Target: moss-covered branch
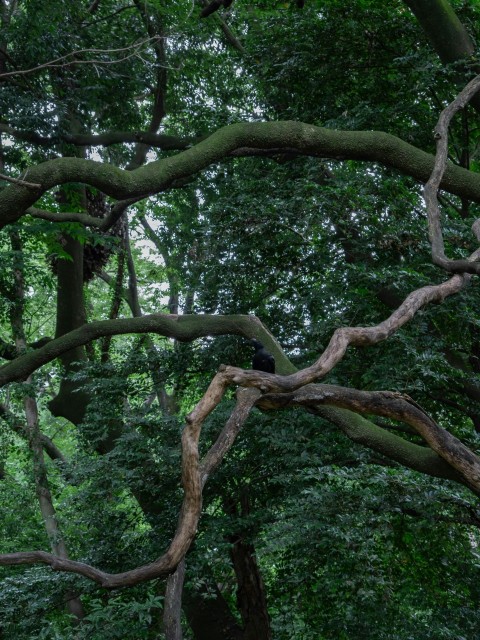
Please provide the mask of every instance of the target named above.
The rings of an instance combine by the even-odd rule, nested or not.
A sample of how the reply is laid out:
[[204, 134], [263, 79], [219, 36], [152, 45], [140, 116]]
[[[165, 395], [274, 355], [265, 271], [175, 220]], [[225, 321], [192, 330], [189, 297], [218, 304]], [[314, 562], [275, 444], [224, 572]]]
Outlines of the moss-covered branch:
[[410, 8], [440, 57], [441, 61], [447, 64], [470, 58], [475, 53], [475, 45], [467, 30], [458, 17], [448, 0], [403, 0]]
[[233, 315], [229, 316], [152, 314], [140, 317], [100, 321], [96, 321], [78, 328], [50, 341], [40, 348], [25, 353], [14, 360], [0, 367], [0, 386], [12, 381], [22, 380], [40, 367], [67, 352], [101, 337], [137, 333], [155, 333], [182, 341], [191, 341], [199, 337], [230, 334], [243, 336], [247, 338], [258, 336], [262, 326], [260, 322], [255, 316], [241, 315]]
[[[2, 226], [16, 220], [48, 190], [58, 185], [70, 182], [81, 182], [97, 188], [113, 198], [120, 199], [144, 197], [159, 192], [223, 159], [233, 155], [248, 155], [251, 150], [265, 150], [272, 153], [288, 151], [308, 156], [373, 161], [394, 168], [423, 182], [428, 180], [434, 164], [434, 157], [394, 136], [382, 132], [354, 131], [336, 131], [298, 122], [241, 123], [223, 127], [201, 142], [171, 157], [162, 159], [129, 172], [110, 165], [77, 158], [57, 158], [30, 168], [22, 175], [22, 179], [34, 184], [40, 184], [42, 188], [34, 189], [14, 184], [7, 186], [0, 195], [0, 222]], [[480, 203], [480, 179], [478, 175], [465, 169], [449, 164], [442, 181], [442, 189]]]
[[465, 479], [437, 454], [428, 447], [418, 445], [408, 441], [378, 426], [371, 421], [360, 415], [349, 410], [328, 406], [318, 406], [315, 411], [316, 414], [331, 422], [343, 431], [348, 438], [357, 443], [367, 447], [413, 470], [435, 477], [452, 480], [467, 485]]
[[[433, 476], [454, 480], [467, 486], [477, 494], [480, 494], [480, 484], [478, 480], [480, 467], [480, 459], [454, 436], [440, 426], [407, 396], [390, 392], [368, 392], [331, 385], [314, 384], [306, 386], [291, 394], [270, 394], [262, 396], [257, 403], [262, 409], [271, 409], [292, 406], [300, 406], [328, 420], [340, 428], [350, 439], [410, 468]], [[379, 415], [408, 424], [424, 438], [430, 448], [415, 444], [378, 426], [358, 413]]]
[[[350, 345], [369, 345], [384, 340], [412, 318], [419, 309], [430, 302], [438, 301], [461, 290], [470, 277], [456, 275], [440, 285], [425, 287], [411, 293], [391, 316], [375, 327], [350, 327], [338, 329], [333, 335], [327, 348], [313, 365], [297, 373], [273, 337], [255, 316], [157, 315], [95, 322], [85, 325], [49, 342], [41, 348], [27, 353], [0, 368], [0, 384], [23, 379], [39, 367], [68, 351], [100, 337], [130, 333], [156, 333], [181, 340], [192, 340], [200, 336], [232, 334], [261, 338], [276, 355], [278, 372], [288, 375], [276, 375], [233, 367], [223, 367], [211, 386], [215, 395], [215, 402], [206, 396], [202, 401], [216, 407], [226, 388], [233, 384], [256, 388], [265, 393], [277, 393], [283, 402], [289, 400], [289, 394], [322, 377], [341, 359]], [[342, 398], [331, 403], [344, 407], [394, 417], [410, 424], [425, 438], [432, 450], [439, 454], [450, 466], [463, 476], [466, 484], [476, 490], [480, 485], [480, 470], [478, 460], [470, 451], [412, 405], [403, 403], [401, 407], [395, 407], [399, 402], [394, 395], [388, 397], [388, 408], [379, 410], [379, 400], [369, 404], [363, 394], [360, 400], [351, 394], [362, 394], [351, 389], [348, 395], [345, 389]], [[371, 437], [373, 426], [366, 421], [364, 431], [365, 440]], [[307, 399], [315, 405], [324, 403], [324, 393], [322, 398]], [[340, 413], [337, 420], [344, 420], [344, 414]], [[407, 466], [418, 464], [413, 462]]]
[[[448, 0], [403, 0], [412, 11], [442, 62], [446, 65], [457, 63], [457, 79], [459, 84], [463, 84], [465, 80], [465, 71], [468, 66], [472, 76], [480, 73], [480, 64], [475, 59], [476, 45], [465, 26], [460, 20]], [[476, 110], [480, 112], [480, 94], [472, 97], [471, 104]]]

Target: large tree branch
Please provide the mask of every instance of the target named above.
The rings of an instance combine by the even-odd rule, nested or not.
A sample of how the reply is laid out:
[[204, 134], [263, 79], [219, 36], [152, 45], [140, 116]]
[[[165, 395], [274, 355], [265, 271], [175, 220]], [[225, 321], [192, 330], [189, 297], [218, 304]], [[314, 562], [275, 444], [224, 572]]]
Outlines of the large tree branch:
[[[349, 410], [345, 424], [334, 414], [314, 411], [326, 417], [342, 428], [349, 437], [407, 466], [431, 475], [451, 479], [466, 485], [480, 496], [480, 459], [457, 438], [441, 427], [409, 397], [395, 392], [382, 391], [370, 392], [330, 385], [311, 384], [292, 393], [263, 395], [256, 404], [265, 409], [299, 406], [315, 410], [325, 405]], [[352, 412], [379, 415], [408, 424], [426, 441], [430, 448], [420, 447], [386, 431], [369, 422], [359, 431], [355, 416]]]
[[388, 431], [362, 416], [349, 410], [330, 405], [319, 405], [308, 409], [313, 413], [327, 420], [336, 426], [352, 441], [368, 448], [406, 467], [421, 473], [435, 477], [451, 480], [466, 485], [465, 479], [443, 459], [428, 447], [418, 445]]
[[[364, 392], [336, 387], [312, 385], [299, 390], [300, 385], [293, 390], [295, 394], [286, 396], [286, 404], [295, 403], [294, 398], [298, 400], [297, 404], [305, 404], [310, 407], [325, 404], [332, 404], [342, 408], [354, 409], [358, 412], [371, 413], [397, 419], [411, 425], [426, 441], [433, 450], [451, 466], [453, 473], [449, 476], [461, 481], [480, 496], [480, 459], [469, 449], [450, 433], [440, 427], [417, 405], [407, 396], [390, 392]], [[280, 378], [264, 372], [239, 370], [232, 367], [221, 367], [195, 410], [204, 420], [220, 402], [227, 388], [231, 385], [252, 386], [264, 392], [271, 384], [273, 378]], [[281, 392], [273, 397], [273, 405], [269, 403], [268, 397], [261, 400], [270, 408], [274, 405], [282, 406], [285, 390], [277, 390]], [[284, 381], [304, 373], [300, 370], [297, 374], [284, 377]], [[253, 376], [257, 379], [253, 383]]]
[[289, 392], [311, 383], [323, 377], [340, 362], [349, 346], [369, 346], [385, 340], [414, 317], [417, 311], [429, 303], [442, 301], [447, 297], [456, 293], [462, 289], [470, 279], [469, 275], [457, 275], [438, 285], [430, 285], [416, 290], [409, 294], [403, 302], [386, 320], [372, 327], [345, 327], [337, 329], [332, 336], [327, 347], [318, 359], [311, 366], [287, 376], [280, 376], [272, 374], [262, 374], [253, 370], [247, 371], [233, 367], [226, 367], [225, 374], [231, 382], [245, 386], [255, 386], [265, 393], [270, 392]]
[[475, 52], [475, 43], [447, 0], [403, 0], [410, 8], [433, 45], [443, 63], [447, 64], [462, 60], [468, 60]]
[[[190, 341], [202, 336], [232, 334], [246, 337], [261, 336], [264, 342], [278, 352], [278, 344], [255, 316], [235, 315], [228, 316], [154, 314], [136, 318], [96, 321], [71, 331], [35, 350], [21, 355], [14, 361], [0, 367], [0, 386], [12, 381], [23, 379], [41, 366], [70, 350], [103, 336], [119, 335], [127, 333], [155, 333], [185, 341]], [[342, 358], [350, 345], [365, 346], [375, 344], [386, 339], [414, 317], [417, 311], [429, 303], [439, 302], [461, 290], [469, 280], [469, 275], [457, 275], [438, 285], [431, 285], [413, 291], [387, 319], [373, 327], [343, 327], [335, 331], [327, 347], [315, 363], [309, 367], [286, 376], [270, 374], [264, 375], [257, 371], [226, 367], [225, 374], [230, 383], [257, 387], [263, 392], [289, 392], [315, 381], [326, 375]], [[282, 352], [278, 364], [286, 372], [293, 371], [287, 357]]]
[[[464, 26], [447, 0], [404, 0], [414, 14], [438, 55], [443, 64], [464, 63], [464, 68], [458, 71], [458, 81], [464, 85], [465, 75], [460, 72], [465, 70], [467, 64], [471, 67], [472, 73], [478, 74], [480, 70], [480, 65], [474, 61], [476, 46], [465, 26]], [[480, 111], [480, 96], [473, 96], [472, 104], [476, 110]]]
[[[164, 190], [221, 160], [236, 154], [240, 150], [245, 156], [252, 150], [264, 150], [272, 153], [288, 151], [308, 156], [373, 161], [394, 168], [423, 182], [428, 180], [434, 165], [434, 157], [394, 136], [382, 132], [350, 131], [336, 131], [302, 123], [285, 121], [264, 123], [239, 123], [224, 127], [194, 146], [173, 156], [156, 161], [132, 171], [126, 171], [107, 164], [76, 158], [57, 158], [29, 168], [21, 178], [35, 184], [42, 184], [41, 188], [33, 189], [15, 184], [7, 186], [0, 195], [1, 226], [17, 220], [44, 193], [58, 185], [70, 182], [81, 182], [97, 188], [113, 198], [122, 199], [145, 197]], [[449, 163], [442, 179], [441, 187], [454, 194], [480, 202], [480, 179], [477, 174]]]
[[[108, 588], [132, 585], [170, 573], [183, 558], [193, 539], [201, 512], [202, 488], [208, 476], [216, 467], [232, 445], [252, 406], [259, 397], [258, 389], [239, 392], [236, 408], [215, 443], [205, 457], [203, 463], [199, 465], [198, 446], [201, 428], [205, 420], [220, 402], [231, 381], [224, 367], [212, 381], [203, 397], [186, 419], [186, 425], [182, 438], [182, 477], [185, 494], [178, 525], [174, 538], [167, 552], [153, 563], [119, 574], [109, 574], [88, 565], [63, 559], [42, 551], [13, 553], [0, 556], [0, 564], [9, 565], [44, 563], [56, 570], [74, 572], [89, 578]], [[263, 403], [280, 403], [310, 405], [332, 403], [403, 420], [411, 424], [434, 445], [441, 449], [440, 453], [462, 476], [468, 486], [480, 494], [480, 480], [477, 458], [465, 448], [454, 437], [440, 429], [421, 409], [405, 397], [387, 392], [368, 393], [328, 386], [313, 385], [289, 396], [280, 395], [261, 398]], [[442, 469], [437, 475], [449, 477]], [[257, 372], [262, 377], [268, 379], [268, 374]], [[448, 449], [448, 456], [445, 456], [445, 442]], [[454, 472], [450, 477], [458, 479]], [[409, 448], [417, 446], [408, 444]], [[465, 474], [466, 467], [469, 473]]]
[[[414, 291], [387, 320], [372, 328], [343, 328], [335, 332], [326, 350], [313, 366], [288, 376], [281, 376], [231, 367], [222, 367], [193, 411], [187, 417], [182, 439], [182, 479], [185, 493], [176, 533], [167, 552], [151, 564], [119, 574], [108, 574], [85, 564], [59, 558], [41, 551], [0, 555], [0, 564], [14, 565], [39, 562], [48, 564], [54, 569], [79, 573], [106, 587], [114, 587], [131, 585], [170, 573], [183, 558], [194, 537], [201, 511], [203, 484], [225, 455], [246, 418], [260, 391], [283, 392], [294, 391], [329, 371], [343, 356], [349, 344], [368, 345], [385, 339], [411, 318], [420, 307], [435, 300], [439, 300], [461, 289], [468, 280], [468, 276], [454, 276], [448, 282]], [[147, 316], [133, 319], [98, 322], [84, 326], [51, 342], [34, 352], [28, 353], [0, 369], [0, 381], [17, 379], [66, 350], [100, 336], [129, 332], [150, 331], [187, 339], [202, 335], [228, 332], [243, 335], [258, 335], [262, 328], [254, 317], [238, 316], [223, 318], [216, 316]], [[424, 412], [408, 399], [382, 391], [369, 402], [365, 396], [360, 403], [354, 391], [349, 397], [345, 391], [341, 406], [348, 406], [402, 419], [416, 428], [429, 443], [463, 478], [466, 485], [480, 493], [480, 477], [477, 458], [458, 441], [438, 427]], [[239, 394], [236, 408], [214, 445], [200, 465], [198, 456], [198, 443], [203, 422], [221, 401], [227, 388], [233, 384], [256, 388]], [[314, 402], [319, 405], [326, 400], [325, 393]], [[326, 395], [331, 401], [333, 391]], [[262, 329], [268, 340], [268, 333]]]
[[184, 341], [190, 341], [200, 337], [216, 335], [239, 335], [249, 338], [259, 334], [262, 328], [261, 322], [254, 316], [240, 315], [225, 316], [153, 314], [134, 318], [121, 318], [113, 320], [97, 321], [82, 326], [48, 342], [43, 346], [20, 356], [15, 360], [0, 367], [0, 386], [15, 380], [22, 380], [40, 367], [72, 349], [82, 346], [94, 340], [104, 336], [111, 336], [129, 333], [154, 333]]

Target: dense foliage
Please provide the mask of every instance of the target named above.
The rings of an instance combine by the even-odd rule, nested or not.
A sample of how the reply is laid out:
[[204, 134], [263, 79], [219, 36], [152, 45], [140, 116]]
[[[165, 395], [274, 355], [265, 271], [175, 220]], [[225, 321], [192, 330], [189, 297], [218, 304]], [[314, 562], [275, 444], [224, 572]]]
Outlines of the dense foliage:
[[[165, 573], [118, 588], [106, 588], [80, 570], [56, 571], [31, 559], [12, 562], [13, 554], [39, 550], [119, 575], [160, 558], [175, 537], [186, 486], [180, 438], [221, 364], [249, 370], [253, 351], [248, 338], [262, 339], [276, 357], [278, 375], [302, 370], [320, 357], [339, 327], [374, 327], [386, 319], [412, 291], [443, 283], [451, 276], [433, 263], [417, 162], [435, 152], [434, 129], [441, 111], [477, 72], [480, 64], [467, 45], [479, 40], [480, 8], [476, 2], [337, 0], [228, 2], [203, 20], [199, 13], [209, 2], [95, 0], [91, 2], [0, 0], [0, 346], [2, 385], [0, 392], [0, 639], [177, 639], [164, 613], [175, 600]], [[266, 396], [251, 411], [234, 444], [204, 487], [201, 519], [187, 554], [180, 622], [184, 639], [474, 640], [480, 634], [478, 466], [480, 422], [480, 290], [475, 273], [458, 293], [422, 308], [386, 340], [367, 346], [350, 346], [341, 360], [318, 382], [363, 392], [388, 391], [405, 400], [445, 437], [443, 449], [414, 427], [407, 410], [374, 411], [360, 395], [355, 407], [326, 387], [327, 399], [298, 406], [293, 388], [279, 400], [280, 388], [237, 377], [241, 385], [257, 387]], [[366, 154], [314, 148], [314, 130], [295, 146], [272, 144], [254, 129], [238, 129], [239, 145], [226, 149], [231, 125], [298, 121], [332, 132], [384, 131], [412, 145], [405, 172]], [[462, 180], [439, 195], [447, 256], [465, 258], [478, 246], [470, 227], [478, 219], [480, 198], [466, 196]], [[451, 121], [449, 161], [477, 181], [479, 104], [475, 100]], [[204, 461], [236, 405], [232, 385], [203, 425], [198, 452]], [[446, 29], [441, 47], [422, 18], [425, 4], [441, 31], [445, 6], [452, 28], [464, 29], [455, 41]], [[123, 327], [74, 342], [74, 335], [101, 320]], [[218, 153], [210, 155], [209, 136], [218, 131]], [[32, 354], [47, 354], [37, 365], [24, 365]], [[176, 329], [159, 327], [157, 318], [171, 318]]]

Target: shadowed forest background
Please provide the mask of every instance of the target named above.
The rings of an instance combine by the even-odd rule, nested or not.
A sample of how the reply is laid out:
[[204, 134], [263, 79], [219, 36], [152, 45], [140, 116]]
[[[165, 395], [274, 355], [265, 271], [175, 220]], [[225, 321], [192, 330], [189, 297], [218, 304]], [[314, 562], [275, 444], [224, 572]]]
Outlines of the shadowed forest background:
[[[0, 0], [0, 640], [474, 640], [480, 638], [480, 290], [479, 215], [480, 6], [476, 1], [416, 0], [257, 0], [78, 0]], [[260, 341], [275, 358], [276, 372], [252, 371], [252, 339]]]

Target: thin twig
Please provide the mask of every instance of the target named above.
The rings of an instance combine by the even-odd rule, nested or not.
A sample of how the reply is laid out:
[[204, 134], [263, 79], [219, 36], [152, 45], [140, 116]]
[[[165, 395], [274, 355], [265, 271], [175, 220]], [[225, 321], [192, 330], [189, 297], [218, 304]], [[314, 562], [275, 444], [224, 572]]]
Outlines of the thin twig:
[[8, 176], [4, 174], [0, 173], [0, 179], [4, 180], [11, 183], [16, 184], [30, 188], [32, 188], [37, 189], [42, 187], [42, 185], [37, 183], [32, 183], [19, 179]]
[[[63, 56], [29, 69], [2, 73], [0, 78], [17, 75], [26, 75], [45, 68], [59, 67], [63, 67], [75, 64], [92, 64], [105, 65], [116, 64], [125, 60], [137, 54], [138, 50], [146, 44], [150, 44], [161, 39], [161, 36], [153, 36], [123, 48], [103, 49], [92, 48], [88, 49], [82, 49], [71, 52]], [[75, 59], [68, 61], [71, 58], [86, 53], [99, 53], [108, 54], [134, 50], [127, 56], [114, 60], [103, 60], [99, 59], [87, 60], [79, 60]]]

